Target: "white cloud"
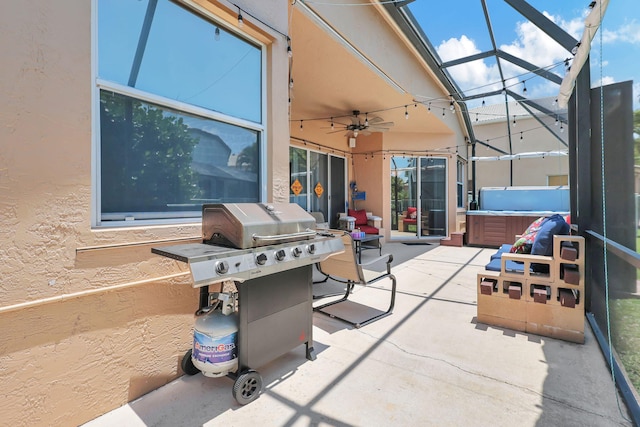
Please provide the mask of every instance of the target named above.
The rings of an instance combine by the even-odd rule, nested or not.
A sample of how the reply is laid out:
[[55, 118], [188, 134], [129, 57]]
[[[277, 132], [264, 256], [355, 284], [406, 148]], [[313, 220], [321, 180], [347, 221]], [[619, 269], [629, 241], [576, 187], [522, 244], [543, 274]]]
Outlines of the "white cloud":
[[602, 78], [592, 82], [592, 87], [597, 87], [612, 84], [616, 82], [615, 78], [610, 76], [603, 76]]
[[603, 29], [603, 35], [602, 33], [603, 43], [607, 43], [624, 42], [634, 44], [640, 44], [640, 24], [634, 20], [633, 21], [626, 23], [615, 30]]
[[[549, 67], [555, 64], [560, 64], [549, 70], [563, 77], [565, 72], [563, 63], [565, 59], [571, 59], [573, 55], [529, 21], [517, 22], [514, 31], [516, 36], [511, 42], [501, 44], [498, 48], [512, 55], [540, 67]], [[490, 60], [485, 59], [450, 67], [448, 70], [461, 89], [468, 95], [490, 91], [501, 87], [500, 77], [497, 65]], [[513, 91], [522, 93], [522, 80], [526, 79], [527, 95], [530, 99], [557, 95], [558, 85], [538, 77], [532, 79], [533, 74], [506, 61], [501, 61], [504, 76], [509, 79], [505, 82]], [[465, 35], [442, 42], [436, 49], [439, 55], [444, 62], [469, 56], [480, 52], [474, 40]], [[625, 24], [614, 30], [603, 28], [603, 43], [623, 42], [640, 44], [640, 24], [634, 20]], [[543, 12], [544, 15], [577, 40], [581, 39], [584, 28], [584, 21], [589, 11], [585, 11], [582, 15], [569, 20]], [[603, 76], [601, 80], [593, 83], [595, 85], [615, 83], [615, 79], [610, 76]], [[640, 103], [640, 83], [635, 83], [634, 88], [634, 102]], [[606, 67], [609, 62], [604, 60], [601, 67]], [[598, 61], [592, 59], [592, 67]]]
[[[495, 89], [499, 86], [495, 83], [499, 81], [498, 72], [495, 65], [488, 65], [483, 59], [471, 62], [462, 64], [449, 68], [448, 71], [457, 83], [459, 87], [468, 94], [475, 92], [468, 93], [469, 89], [482, 88], [478, 90], [482, 92]], [[458, 39], [454, 38], [444, 41], [436, 48], [439, 55], [443, 62], [455, 59], [466, 57], [480, 52], [473, 40], [464, 35]], [[494, 82], [493, 88], [485, 86]]]

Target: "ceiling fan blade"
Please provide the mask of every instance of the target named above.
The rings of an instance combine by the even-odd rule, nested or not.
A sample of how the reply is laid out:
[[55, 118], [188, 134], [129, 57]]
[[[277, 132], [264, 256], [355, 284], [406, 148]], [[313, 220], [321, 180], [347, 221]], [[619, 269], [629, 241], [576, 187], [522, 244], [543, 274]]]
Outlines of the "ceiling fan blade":
[[381, 123], [375, 123], [374, 126], [379, 127], [390, 127], [394, 126], [394, 122], [383, 122]]
[[390, 128], [382, 127], [369, 127], [367, 130], [371, 132], [386, 132], [386, 131], [390, 130]]
[[378, 116], [376, 116], [369, 119], [368, 120], [370, 124], [376, 124], [382, 122], [383, 120], [385, 120]]

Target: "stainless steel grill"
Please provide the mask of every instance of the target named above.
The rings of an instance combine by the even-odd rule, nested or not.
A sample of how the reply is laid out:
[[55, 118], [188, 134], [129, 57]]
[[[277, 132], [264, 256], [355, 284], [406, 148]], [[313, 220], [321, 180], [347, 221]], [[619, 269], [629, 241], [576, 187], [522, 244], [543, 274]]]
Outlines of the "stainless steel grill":
[[209, 204], [203, 206], [202, 230], [203, 243], [187, 244], [164, 247], [152, 248], [153, 253], [175, 259], [189, 264], [193, 279], [193, 287], [199, 287], [228, 280], [243, 281], [319, 262], [331, 255], [342, 251], [344, 247], [341, 240], [332, 235], [315, 232], [315, 219], [297, 204], [270, 204], [245, 203], [241, 204]]
[[[238, 292], [237, 368], [233, 394], [239, 403], [246, 404], [258, 397], [262, 382], [260, 375], [250, 367], [261, 366], [302, 344], [306, 345], [306, 356], [310, 361], [315, 359], [312, 336], [312, 265], [344, 250], [342, 239], [333, 235], [315, 232], [315, 219], [296, 204], [247, 204], [212, 204], [203, 206], [202, 230], [203, 242], [199, 243], [152, 248], [153, 253], [188, 263], [193, 279], [193, 287], [200, 287], [199, 312], [206, 310], [210, 300], [209, 285], [230, 280], [235, 281]], [[200, 370], [192, 363], [192, 350], [188, 350], [181, 365], [185, 373], [194, 374]]]

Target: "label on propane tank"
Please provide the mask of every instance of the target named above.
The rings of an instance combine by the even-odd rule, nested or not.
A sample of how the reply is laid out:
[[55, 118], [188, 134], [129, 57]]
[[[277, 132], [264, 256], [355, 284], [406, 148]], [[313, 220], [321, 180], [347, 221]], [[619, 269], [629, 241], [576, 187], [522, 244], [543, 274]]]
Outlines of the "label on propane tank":
[[236, 338], [236, 332], [220, 337], [213, 338], [196, 330], [195, 329], [194, 335], [193, 358], [201, 362], [208, 363], [220, 363], [227, 362], [237, 357]]

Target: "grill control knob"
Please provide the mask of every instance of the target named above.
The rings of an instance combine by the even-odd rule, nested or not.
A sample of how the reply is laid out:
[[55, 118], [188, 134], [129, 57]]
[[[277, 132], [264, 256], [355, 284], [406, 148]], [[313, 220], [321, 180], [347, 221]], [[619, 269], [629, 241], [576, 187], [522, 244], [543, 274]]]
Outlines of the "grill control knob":
[[296, 247], [292, 249], [291, 252], [293, 256], [293, 257], [297, 258], [302, 254], [302, 250], [298, 247]]
[[284, 250], [283, 249], [281, 249], [277, 251], [276, 250], [275, 257], [277, 261], [282, 261], [286, 258], [286, 254]]
[[314, 254], [316, 250], [315, 244], [309, 244], [307, 247], [307, 252], [310, 254]]
[[227, 273], [229, 269], [229, 266], [227, 262], [225, 261], [221, 261], [217, 263], [215, 269], [217, 273], [221, 275]]
[[256, 260], [257, 264], [262, 265], [266, 264], [267, 258], [266, 254], [262, 253], [256, 256]]

